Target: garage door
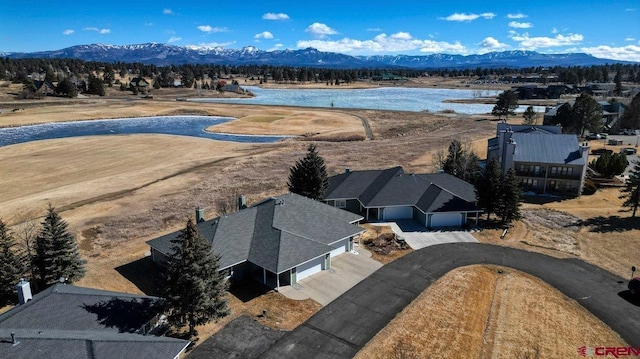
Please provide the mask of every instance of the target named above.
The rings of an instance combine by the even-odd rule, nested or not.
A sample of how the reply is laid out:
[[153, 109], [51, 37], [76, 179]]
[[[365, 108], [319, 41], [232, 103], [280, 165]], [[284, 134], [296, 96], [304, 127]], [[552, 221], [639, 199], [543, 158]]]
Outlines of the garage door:
[[461, 213], [441, 213], [439, 214], [433, 214], [431, 218], [431, 227], [452, 227], [461, 225]]
[[384, 220], [407, 219], [411, 219], [413, 216], [413, 211], [412, 207], [388, 207], [384, 209]]
[[297, 267], [297, 271], [296, 280], [298, 281], [304, 279], [304, 278], [321, 271], [324, 261], [324, 257], [320, 257], [308, 262], [303, 264]]
[[346, 239], [330, 245], [333, 247], [337, 247], [337, 248], [331, 251], [330, 254], [331, 257], [334, 257], [343, 253], [345, 253], [348, 247], [348, 239]]

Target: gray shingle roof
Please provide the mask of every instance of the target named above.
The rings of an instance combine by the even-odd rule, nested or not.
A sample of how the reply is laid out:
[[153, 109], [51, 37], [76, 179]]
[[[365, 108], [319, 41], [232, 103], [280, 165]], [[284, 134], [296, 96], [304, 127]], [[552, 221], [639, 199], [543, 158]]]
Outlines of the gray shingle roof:
[[447, 173], [419, 174], [405, 174], [402, 167], [396, 167], [384, 170], [354, 171], [331, 177], [325, 199], [357, 199], [366, 207], [415, 206], [425, 212], [462, 211], [475, 211], [479, 209], [475, 205], [476, 198], [474, 186]]
[[[60, 284], [55, 285], [36, 295], [28, 303], [14, 308], [0, 316], [0, 335], [4, 340], [0, 341], [0, 350], [3, 358], [92, 358], [173, 358], [185, 349], [189, 341], [172, 338], [134, 333], [160, 311], [155, 305], [158, 298], [105, 291]], [[8, 335], [14, 331], [20, 344], [13, 346]]]
[[516, 143], [516, 148], [514, 156], [514, 161], [523, 162], [532, 162], [556, 164], [586, 165], [582, 156], [576, 135], [568, 134], [554, 134], [550, 135], [537, 133], [533, 134], [515, 133], [511, 137]]
[[[275, 273], [280, 273], [300, 264], [328, 253], [335, 248], [332, 244], [339, 240], [353, 236], [364, 231], [361, 227], [350, 223], [360, 221], [363, 217], [299, 195], [289, 193], [262, 201], [254, 206], [229, 215], [199, 223], [198, 228], [201, 234], [213, 243], [213, 251], [220, 255], [220, 265], [221, 269], [246, 261], [253, 263]], [[166, 254], [171, 252], [171, 240], [177, 237], [179, 231], [146, 242], [152, 247]]]

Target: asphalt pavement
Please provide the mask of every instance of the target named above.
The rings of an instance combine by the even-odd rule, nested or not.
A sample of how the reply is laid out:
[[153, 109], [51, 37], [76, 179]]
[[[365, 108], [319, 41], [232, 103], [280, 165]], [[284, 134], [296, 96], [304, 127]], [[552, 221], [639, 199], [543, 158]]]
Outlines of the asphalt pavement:
[[[576, 259], [559, 259], [536, 253], [498, 246], [476, 243], [455, 243], [432, 246], [409, 254], [385, 266], [325, 307], [293, 331], [286, 334], [259, 357], [266, 358], [351, 358], [375, 335], [391, 321], [399, 312], [442, 275], [458, 267], [476, 264], [494, 264], [516, 269], [540, 278], [583, 306], [615, 331], [631, 346], [640, 348], [640, 305], [627, 300], [626, 280], [595, 266]], [[592, 346], [600, 343], [584, 343], [585, 346]]]

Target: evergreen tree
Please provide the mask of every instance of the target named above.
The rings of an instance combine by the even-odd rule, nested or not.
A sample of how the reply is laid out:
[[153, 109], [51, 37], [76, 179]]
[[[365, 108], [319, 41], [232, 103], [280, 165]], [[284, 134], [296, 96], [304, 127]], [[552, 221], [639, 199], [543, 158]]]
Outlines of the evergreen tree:
[[195, 326], [204, 324], [229, 314], [227, 301], [224, 297], [225, 289], [225, 281], [223, 273], [219, 272], [219, 256], [213, 253], [211, 244], [199, 234], [198, 230], [193, 220], [189, 219], [185, 227], [177, 238], [173, 240], [172, 254], [169, 258], [166, 279], [166, 299], [169, 323], [178, 328], [188, 325], [190, 337], [195, 337], [197, 333]]
[[24, 264], [21, 257], [16, 252], [15, 248], [16, 244], [12, 235], [6, 227], [5, 223], [0, 218], [0, 308], [11, 303], [15, 303], [17, 298], [15, 292], [15, 287], [24, 272]]
[[42, 227], [36, 239], [35, 246], [35, 253], [33, 259], [33, 264], [35, 271], [35, 280], [39, 290], [46, 288], [47, 286], [56, 282], [63, 276], [68, 283], [75, 282], [83, 277], [85, 273], [85, 261], [81, 259], [77, 243], [73, 234], [68, 232], [68, 225], [59, 215], [51, 204], [49, 204], [47, 214], [43, 222], [41, 223]]
[[538, 115], [537, 114], [532, 106], [528, 106], [524, 113], [523, 114], [523, 124], [528, 125], [535, 125], [537, 122]]
[[589, 164], [589, 168], [593, 169], [595, 171], [603, 177], [607, 178], [611, 178], [616, 175], [622, 174], [625, 170], [629, 163], [625, 154], [621, 153], [617, 153], [605, 152], [596, 159], [591, 161]]
[[63, 80], [59, 82], [57, 87], [56, 88], [56, 93], [65, 96], [69, 98], [73, 98], [77, 96], [77, 90], [76, 86], [67, 78], [64, 78]]
[[638, 207], [640, 203], [640, 162], [636, 161], [635, 165], [630, 174], [625, 184], [625, 187], [621, 191], [620, 198], [625, 200], [621, 206], [628, 208], [632, 210], [632, 217], [635, 217]]
[[627, 109], [624, 113], [621, 119], [621, 127], [624, 128], [636, 129], [640, 128], [640, 92], [633, 97], [633, 98], [630, 104]]
[[520, 186], [520, 182], [516, 176], [514, 169], [509, 169], [506, 174], [503, 174], [500, 187], [498, 193], [499, 203], [496, 209], [496, 214], [500, 217], [503, 224], [507, 225], [516, 220], [521, 218], [520, 208], [522, 197], [522, 190]]
[[105, 96], [105, 92], [103, 82], [101, 79], [91, 74], [90, 73], [88, 80], [87, 94], [93, 94], [101, 96]]
[[583, 92], [576, 100], [572, 108], [573, 116], [575, 123], [573, 127], [578, 130], [577, 133], [584, 137], [586, 129], [591, 133], [596, 133], [600, 131], [602, 127], [601, 119], [602, 117], [602, 109], [598, 102], [585, 92]]
[[446, 157], [442, 156], [442, 158], [437, 160], [439, 168], [445, 172], [469, 182], [474, 182], [479, 170], [479, 158], [471, 148], [465, 148], [461, 142], [457, 140], [454, 140], [450, 143]]
[[491, 213], [495, 212], [499, 205], [499, 198], [498, 194], [500, 191], [502, 176], [502, 172], [499, 164], [495, 159], [488, 163], [476, 181], [475, 186], [478, 205], [482, 208], [484, 208], [487, 215], [487, 222], [489, 219]]
[[328, 176], [324, 159], [318, 153], [315, 146], [312, 144], [308, 147], [306, 156], [296, 162], [295, 166], [291, 168], [288, 180], [288, 185], [289, 191], [306, 197], [318, 200], [322, 200], [325, 192], [328, 186]]
[[622, 79], [620, 71], [617, 71], [617, 72], [614, 78], [615, 87], [614, 94], [617, 96], [621, 96], [622, 94]]
[[498, 96], [497, 102], [492, 111], [492, 115], [496, 115], [500, 120], [503, 115], [508, 120], [509, 115], [515, 115], [514, 111], [518, 106], [518, 98], [515, 92], [510, 90], [506, 90]]

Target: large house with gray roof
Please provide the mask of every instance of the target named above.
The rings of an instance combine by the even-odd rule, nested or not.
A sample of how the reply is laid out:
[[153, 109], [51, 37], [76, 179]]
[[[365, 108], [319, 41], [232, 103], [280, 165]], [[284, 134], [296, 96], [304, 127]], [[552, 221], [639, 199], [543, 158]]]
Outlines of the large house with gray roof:
[[588, 163], [589, 147], [578, 143], [577, 135], [571, 134], [562, 134], [562, 127], [555, 126], [510, 125], [506, 123], [498, 123], [496, 137], [488, 139], [487, 162], [497, 159], [503, 172], [513, 168], [517, 177], [521, 180], [523, 190], [532, 194], [548, 194], [566, 196], [580, 196], [584, 184]]
[[[280, 286], [296, 284], [300, 280], [320, 271], [331, 268], [331, 259], [341, 254], [353, 250], [354, 239], [365, 231], [357, 225], [363, 217], [296, 194], [290, 193], [276, 197], [267, 199], [253, 206], [228, 215], [197, 223], [200, 234], [212, 243], [213, 251], [220, 255], [220, 270], [225, 271], [231, 280], [255, 279], [278, 290]], [[146, 242], [150, 245], [153, 262], [165, 265], [171, 252], [172, 240], [178, 236], [178, 231]]]
[[476, 195], [473, 185], [446, 173], [417, 174], [405, 173], [402, 167], [395, 167], [390, 169], [378, 170], [352, 171], [348, 170], [329, 179], [329, 185], [324, 197], [328, 205], [362, 215], [367, 221], [393, 221], [401, 219], [412, 219], [429, 228], [450, 227], [459, 227], [465, 225], [470, 218], [475, 218], [476, 224], [478, 216], [483, 212], [476, 204]]
[[[111, 359], [133, 358], [138, 359], [177, 359], [190, 343], [185, 340], [154, 335], [152, 330], [163, 310], [156, 304], [159, 298], [85, 288], [71, 285], [57, 284], [37, 294], [30, 300], [0, 315], [0, 357], [16, 359], [47, 358], [90, 359], [98, 358]], [[31, 298], [30, 290], [28, 296], [20, 296], [21, 300]], [[21, 282], [20, 288], [28, 287], [28, 283]]]

